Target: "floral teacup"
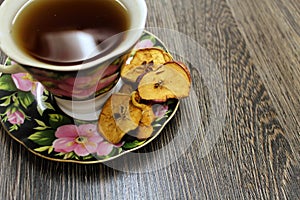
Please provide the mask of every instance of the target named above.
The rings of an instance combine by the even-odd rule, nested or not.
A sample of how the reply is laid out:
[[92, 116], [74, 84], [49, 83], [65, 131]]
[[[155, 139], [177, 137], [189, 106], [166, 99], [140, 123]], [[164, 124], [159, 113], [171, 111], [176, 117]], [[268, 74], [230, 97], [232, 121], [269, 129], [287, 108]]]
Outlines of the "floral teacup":
[[123, 38], [119, 45], [108, 54], [93, 60], [89, 60], [81, 63], [67, 66], [61, 65], [61, 66], [41, 61], [30, 56], [23, 52], [14, 40], [11, 31], [16, 16], [20, 9], [33, 0], [8, 0], [3, 2], [0, 8], [0, 47], [2, 51], [14, 61], [11, 66], [0, 66], [0, 71], [4, 73], [18, 73], [25, 72], [31, 74], [34, 79], [39, 82], [49, 91], [53, 94], [59, 107], [65, 112], [75, 118], [87, 120], [95, 120], [98, 116], [98, 112], [110, 94], [115, 89], [119, 79], [119, 73], [120, 67], [124, 60], [123, 55], [132, 50], [132, 49], [142, 34], [144, 29], [147, 15], [147, 8], [144, 0], [118, 0], [126, 9], [129, 15], [129, 26], [128, 30], [120, 34]]

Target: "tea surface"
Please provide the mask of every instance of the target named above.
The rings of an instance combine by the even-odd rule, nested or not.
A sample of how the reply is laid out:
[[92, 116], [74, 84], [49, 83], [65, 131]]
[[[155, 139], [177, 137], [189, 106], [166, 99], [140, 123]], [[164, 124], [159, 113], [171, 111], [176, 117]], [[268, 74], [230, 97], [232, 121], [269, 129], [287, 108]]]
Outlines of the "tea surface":
[[129, 17], [126, 9], [118, 2], [114, 0], [36, 0], [31, 2], [22, 9], [16, 17], [12, 29], [12, 33], [16, 42], [25, 52], [42, 61], [54, 64], [65, 65], [70, 65], [75, 63], [84, 61], [105, 55], [112, 51], [123, 39], [124, 33], [129, 27]]

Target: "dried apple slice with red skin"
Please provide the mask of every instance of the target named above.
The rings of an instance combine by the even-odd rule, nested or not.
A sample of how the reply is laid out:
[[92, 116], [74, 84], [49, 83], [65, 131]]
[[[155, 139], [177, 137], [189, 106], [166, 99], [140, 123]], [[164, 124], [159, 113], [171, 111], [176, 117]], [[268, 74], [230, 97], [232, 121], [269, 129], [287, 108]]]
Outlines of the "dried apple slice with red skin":
[[138, 108], [133, 105], [130, 100], [131, 96], [130, 95], [117, 93], [118, 94], [112, 94], [110, 98], [106, 102], [103, 108], [99, 117], [98, 123], [98, 127], [99, 131], [105, 139], [111, 143], [116, 144], [120, 142], [125, 134], [132, 130], [136, 129], [139, 125], [142, 118], [142, 111]]
[[153, 128], [152, 124], [156, 117], [153, 111], [152, 106], [151, 104], [145, 104], [140, 102], [141, 100], [141, 99], [137, 91], [133, 91], [131, 97], [131, 101], [134, 106], [142, 110], [142, 117], [139, 124], [138, 128], [133, 132], [132, 131], [133, 136], [140, 140], [146, 139], [150, 137], [152, 134], [154, 129]]
[[140, 123], [141, 124], [145, 126], [150, 126], [155, 119], [156, 118], [152, 108], [152, 106], [153, 105], [149, 104], [140, 103], [141, 98], [140, 97], [137, 91], [134, 91], [131, 96], [131, 101], [134, 106], [141, 109], [142, 111], [142, 117]]
[[173, 98], [180, 99], [188, 96], [190, 91], [191, 81], [190, 74], [187, 67], [182, 64], [178, 62], [172, 61], [173, 62], [168, 62], [156, 69], [145, 74], [139, 83], [138, 87], [138, 91], [141, 98], [145, 100], [163, 101], [167, 101], [167, 99]]
[[121, 69], [121, 76], [124, 80], [129, 82], [134, 83], [138, 82], [138, 79], [142, 76], [149, 71], [151, 71], [163, 64], [172, 60], [172, 56], [168, 53], [161, 49], [153, 47], [154, 48], [149, 48], [141, 49], [137, 50], [134, 55], [129, 62], [124, 64]]

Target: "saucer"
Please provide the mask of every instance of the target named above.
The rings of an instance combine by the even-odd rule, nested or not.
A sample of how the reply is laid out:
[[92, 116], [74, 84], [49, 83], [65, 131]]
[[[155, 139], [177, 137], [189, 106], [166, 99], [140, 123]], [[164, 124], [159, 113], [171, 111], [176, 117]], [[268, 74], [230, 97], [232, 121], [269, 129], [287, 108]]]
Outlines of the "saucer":
[[[164, 103], [157, 103], [156, 109], [160, 116], [152, 124], [154, 130], [152, 136], [145, 140], [137, 140], [136, 138], [128, 136], [119, 144], [112, 144], [108, 142], [98, 133], [97, 126], [97, 120], [91, 121], [79, 120], [69, 116], [61, 110], [57, 104], [55, 99], [39, 82], [35, 82], [29, 74], [21, 73], [16, 74], [0, 74], [0, 115], [2, 124], [8, 134], [32, 153], [43, 158], [55, 161], [64, 162], [69, 162], [85, 164], [99, 163], [111, 160], [130, 152], [141, 148], [149, 143], [157, 137], [166, 125], [175, 114], [179, 106], [179, 101], [175, 99], [171, 99]], [[165, 45], [156, 36], [149, 32], [145, 31], [135, 47], [135, 49], [151, 47], [157, 47], [166, 50]], [[8, 58], [5, 63], [7, 66], [12, 61]]]

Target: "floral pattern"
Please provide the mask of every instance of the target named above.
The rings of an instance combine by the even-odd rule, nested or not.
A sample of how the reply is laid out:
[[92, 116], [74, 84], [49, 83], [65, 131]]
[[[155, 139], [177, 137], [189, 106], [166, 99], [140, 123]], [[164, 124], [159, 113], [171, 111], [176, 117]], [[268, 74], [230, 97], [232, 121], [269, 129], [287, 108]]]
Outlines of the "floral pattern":
[[21, 111], [17, 110], [13, 112], [10, 110], [8, 110], [7, 115], [7, 119], [11, 124], [16, 125], [20, 125], [24, 123], [25, 119], [25, 114]]
[[[67, 99], [73, 98], [80, 99], [87, 99], [95, 95], [99, 95], [104, 93], [115, 85], [119, 77], [119, 73], [118, 71], [121, 64], [122, 59], [116, 59], [111, 65], [107, 66], [100, 66], [96, 67], [91, 71], [82, 70], [79, 74], [74, 72], [62, 73], [57, 74], [55, 73], [39, 69], [30, 68], [32, 74], [34, 74], [34, 78], [39, 81], [45, 86], [47, 90], [59, 97]], [[22, 77], [24, 83], [25, 80], [29, 81], [27, 77]], [[22, 76], [21, 74], [17, 76]]]
[[152, 40], [150, 39], [147, 39], [143, 40], [137, 43], [135, 47], [135, 49], [149, 48], [154, 46], [154, 44]]
[[58, 152], [67, 153], [74, 151], [78, 156], [86, 156], [90, 154], [91, 153], [95, 153], [98, 146], [98, 143], [102, 142], [104, 139], [97, 133], [97, 129], [95, 125], [91, 124], [85, 124], [80, 126], [72, 125], [65, 125], [58, 128], [55, 134], [56, 138], [57, 138], [53, 143], [53, 145], [54, 151]]
[[34, 96], [41, 95], [43, 92], [44, 88], [42, 84], [38, 82], [33, 81], [32, 77], [29, 74], [25, 73], [15, 73], [17, 74], [12, 74], [12, 76], [11, 76], [16, 86], [19, 90], [27, 92], [27, 91], [31, 91], [31, 92]]
[[[127, 152], [141, 147], [147, 144], [147, 140], [139, 141], [134, 138], [116, 145], [110, 143], [105, 140], [97, 130], [97, 121], [81, 121], [71, 118], [60, 110], [51, 94], [43, 86], [40, 82], [36, 82], [28, 73], [17, 73], [15, 74], [0, 74], [0, 115], [2, 123], [7, 129], [9, 134], [15, 139], [27, 147], [32, 152], [37, 155], [40, 155], [51, 160], [66, 161], [82, 163], [89, 163], [102, 162], [106, 160], [114, 158]], [[158, 103], [152, 106], [158, 119], [153, 124], [155, 136], [157, 136], [167, 122], [174, 114], [178, 106], [178, 100], [171, 100], [163, 104]], [[155, 46], [163, 48], [163, 45], [151, 34], [145, 32], [135, 48], [142, 48]], [[92, 75], [88, 81], [85, 76], [76, 80], [70, 79], [65, 79], [72, 84], [76, 81], [76, 85], [80, 85], [80, 87], [90, 87], [86, 84], [94, 79]], [[114, 71], [103, 71], [109, 77], [114, 74]], [[62, 93], [68, 92], [69, 88], [59, 87]], [[12, 62], [9, 59], [5, 62], [8, 66]], [[99, 87], [106, 87], [105, 83], [101, 83]], [[86, 95], [89, 95], [89, 90]]]

